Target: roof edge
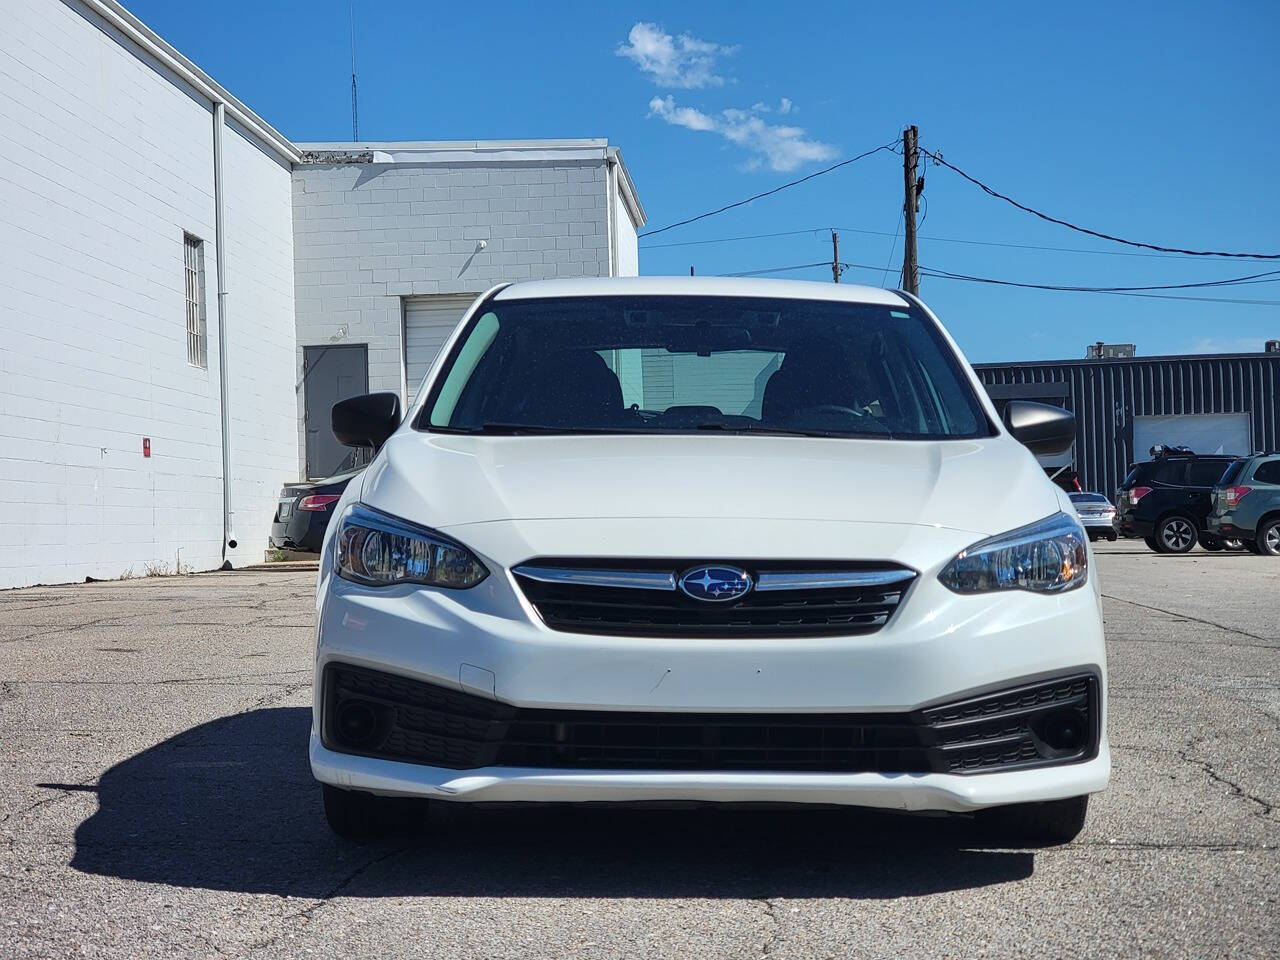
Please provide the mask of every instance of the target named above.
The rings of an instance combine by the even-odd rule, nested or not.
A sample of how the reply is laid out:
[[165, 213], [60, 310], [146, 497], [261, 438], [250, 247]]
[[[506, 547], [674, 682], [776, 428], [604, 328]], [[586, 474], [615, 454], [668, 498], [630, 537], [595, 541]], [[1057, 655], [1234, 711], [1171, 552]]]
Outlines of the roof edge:
[[292, 164], [300, 161], [300, 155], [295, 145], [259, 116], [116, 0], [78, 0], [79, 3], [124, 35], [126, 39], [157, 60], [160, 64], [214, 103], [222, 103], [228, 114], [280, 157]]
[[1262, 351], [1246, 353], [1217, 353], [1160, 355], [1114, 358], [1086, 358], [1031, 360], [973, 363], [974, 369], [985, 369], [1042, 366], [1070, 366], [1154, 362], [1262, 359], [1272, 359], [1280, 361], [1280, 353]]
[[620, 175], [619, 180], [620, 194], [632, 220], [634, 226], [637, 230], [647, 224], [647, 215], [640, 202], [634, 184], [619, 147], [608, 147], [606, 152], [610, 161], [616, 164]]

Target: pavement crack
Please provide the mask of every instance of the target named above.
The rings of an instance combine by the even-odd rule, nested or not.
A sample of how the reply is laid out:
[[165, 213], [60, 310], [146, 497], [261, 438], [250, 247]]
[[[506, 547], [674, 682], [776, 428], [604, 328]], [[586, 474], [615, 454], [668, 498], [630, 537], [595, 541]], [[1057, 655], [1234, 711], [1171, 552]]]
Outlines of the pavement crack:
[[766, 928], [765, 939], [761, 946], [759, 954], [761, 958], [769, 956], [773, 951], [778, 941], [780, 930], [780, 926], [776, 911], [776, 907], [771, 898], [763, 897], [755, 899], [763, 908], [763, 912]]
[[[0, 828], [11, 821], [15, 821], [44, 806], [66, 798], [76, 793], [95, 789], [98, 777], [95, 775], [75, 784], [36, 784], [40, 788], [56, 790], [57, 792], [39, 798], [17, 810], [9, 812], [0, 817]], [[5, 838], [11, 848], [15, 845], [15, 838], [7, 834]]]
[[1213, 781], [1229, 788], [1233, 795], [1257, 805], [1260, 809], [1257, 815], [1263, 818], [1269, 819], [1274, 809], [1274, 804], [1247, 790], [1238, 783], [1224, 776], [1218, 772], [1210, 761], [1191, 756], [1189, 752], [1194, 746], [1194, 741], [1185, 748], [1178, 751], [1179, 758], [1184, 762], [1198, 767]]
[[309, 922], [315, 912], [328, 905], [331, 901], [340, 896], [353, 884], [370, 871], [391, 859], [414, 848], [412, 844], [403, 844], [386, 851], [366, 861], [344, 876], [330, 889], [303, 909], [283, 916], [283, 921], [298, 920]]
[[1101, 595], [1106, 599], [1120, 602], [1144, 609], [1162, 613], [1172, 617], [1194, 622], [1213, 627], [1229, 633], [1260, 641], [1265, 645], [1272, 648], [1276, 646], [1276, 638], [1262, 636], [1234, 627], [1179, 611], [1175, 611], [1135, 601], [1105, 593]]

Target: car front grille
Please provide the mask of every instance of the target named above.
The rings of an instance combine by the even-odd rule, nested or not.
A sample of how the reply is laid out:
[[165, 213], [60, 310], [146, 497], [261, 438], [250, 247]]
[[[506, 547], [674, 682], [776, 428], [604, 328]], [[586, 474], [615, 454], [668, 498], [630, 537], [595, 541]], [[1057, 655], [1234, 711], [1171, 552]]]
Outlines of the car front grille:
[[522, 708], [441, 686], [334, 662], [325, 671], [322, 735], [326, 746], [336, 751], [453, 769], [472, 769], [491, 766], [543, 769], [701, 771], [755, 771], [917, 773], [933, 772], [966, 774], [1082, 761], [1096, 755], [1099, 729], [1098, 685], [1092, 673], [1056, 678], [943, 705], [896, 713], [716, 713], [608, 711]]
[[531, 560], [514, 568], [515, 579], [545, 624], [556, 631], [623, 636], [700, 637], [857, 635], [876, 632], [890, 620], [917, 573], [894, 563], [741, 561], [730, 564], [749, 572], [755, 587], [739, 599], [722, 603], [691, 598], [676, 587], [680, 574], [696, 565], [687, 560], [607, 561], [559, 558]]

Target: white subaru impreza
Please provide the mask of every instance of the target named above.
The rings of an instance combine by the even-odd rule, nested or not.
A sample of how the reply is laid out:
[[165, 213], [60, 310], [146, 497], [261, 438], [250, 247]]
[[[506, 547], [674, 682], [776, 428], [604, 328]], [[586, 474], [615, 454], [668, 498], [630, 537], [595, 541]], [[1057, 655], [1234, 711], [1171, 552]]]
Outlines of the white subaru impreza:
[[1088, 798], [1109, 781], [1104, 646], [1098, 589], [1086, 536], [1067, 495], [1049, 481], [1032, 452], [1063, 452], [1075, 437], [1072, 415], [1058, 408], [1011, 400], [1000, 417], [950, 337], [923, 303], [902, 292], [791, 281], [642, 278], [513, 283], [481, 295], [443, 348], [403, 421], [396, 394], [373, 394], [337, 404], [332, 423], [339, 440], [380, 450], [339, 502], [320, 563], [314, 717], [309, 756], [332, 828], [347, 836], [382, 828], [390, 797], [450, 803], [527, 801], [815, 803], [978, 814], [1014, 840], [1065, 843], [1083, 828]]

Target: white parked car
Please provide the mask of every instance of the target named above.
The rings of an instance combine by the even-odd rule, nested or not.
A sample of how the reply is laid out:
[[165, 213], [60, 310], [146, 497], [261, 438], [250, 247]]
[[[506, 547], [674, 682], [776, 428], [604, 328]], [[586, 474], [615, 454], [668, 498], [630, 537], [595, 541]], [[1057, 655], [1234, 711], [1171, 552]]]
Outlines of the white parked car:
[[761, 280], [640, 278], [525, 282], [493, 289], [478, 299], [442, 351], [402, 423], [397, 395], [359, 396], [334, 407], [334, 431], [345, 443], [381, 447], [368, 469], [348, 486], [329, 529], [320, 566], [314, 722], [309, 754], [333, 829], [350, 836], [382, 828], [389, 797], [439, 801], [663, 801], [816, 803], [980, 814], [1012, 839], [1065, 843], [1082, 829], [1088, 797], [1109, 781], [1103, 629], [1087, 539], [1068, 496], [1047, 479], [1032, 453], [1065, 450], [1075, 431], [1066, 411], [1014, 400], [1000, 419], [950, 337], [920, 301], [900, 293], [843, 285]]

